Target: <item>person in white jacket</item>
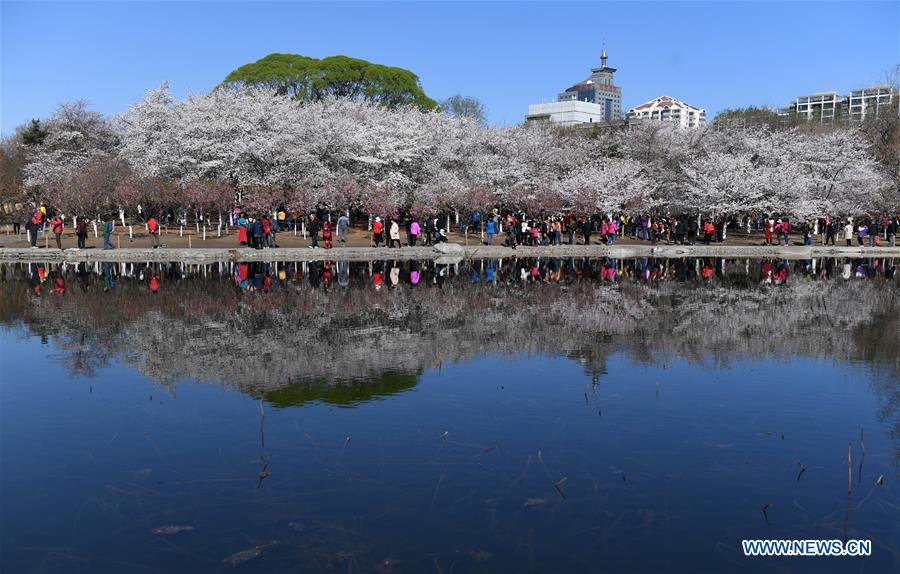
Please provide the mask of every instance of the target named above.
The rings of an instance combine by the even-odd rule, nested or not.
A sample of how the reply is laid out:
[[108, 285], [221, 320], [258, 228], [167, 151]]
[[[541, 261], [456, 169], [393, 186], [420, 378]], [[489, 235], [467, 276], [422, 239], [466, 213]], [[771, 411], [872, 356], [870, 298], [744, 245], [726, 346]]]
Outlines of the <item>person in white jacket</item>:
[[846, 246], [852, 246], [852, 241], [854, 234], [854, 227], [851, 220], [849, 218], [847, 223], [844, 227], [845, 238], [846, 242]]
[[401, 247], [400, 234], [400, 229], [398, 224], [396, 220], [392, 218], [391, 224], [389, 230], [389, 235], [390, 239], [388, 247], [392, 248], [396, 245], [397, 249]]

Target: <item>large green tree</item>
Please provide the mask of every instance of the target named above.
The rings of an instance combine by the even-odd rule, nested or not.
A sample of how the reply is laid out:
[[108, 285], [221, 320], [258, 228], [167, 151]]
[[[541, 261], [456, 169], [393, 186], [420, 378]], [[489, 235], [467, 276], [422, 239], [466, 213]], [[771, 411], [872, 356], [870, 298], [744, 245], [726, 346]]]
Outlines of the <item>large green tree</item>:
[[222, 83], [227, 87], [257, 87], [304, 100], [317, 100], [330, 96], [369, 100], [392, 108], [405, 105], [413, 105], [425, 110], [436, 108], [436, 102], [425, 95], [417, 75], [403, 68], [386, 66], [346, 56], [331, 56], [320, 60], [300, 55], [273, 53], [255, 62], [243, 65], [230, 73]]

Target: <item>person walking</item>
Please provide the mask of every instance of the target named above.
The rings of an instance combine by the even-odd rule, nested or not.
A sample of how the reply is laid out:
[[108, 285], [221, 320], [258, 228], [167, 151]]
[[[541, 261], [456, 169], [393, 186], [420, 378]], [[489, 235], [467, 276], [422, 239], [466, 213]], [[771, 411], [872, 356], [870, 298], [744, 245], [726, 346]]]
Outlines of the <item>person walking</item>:
[[61, 236], [63, 232], [64, 228], [64, 220], [61, 214], [57, 214], [51, 221], [52, 228], [55, 238], [56, 244], [58, 249], [62, 250], [61, 240]]
[[409, 238], [410, 236], [410, 246], [415, 247], [419, 234], [420, 236], [421, 230], [420, 225], [416, 219], [413, 219], [410, 225]]
[[147, 222], [147, 226], [148, 230], [151, 240], [152, 248], [156, 249], [160, 247], [159, 234], [159, 223], [157, 219], [151, 214]]
[[338, 240], [342, 245], [346, 245], [347, 241], [347, 237], [350, 224], [349, 218], [346, 214], [342, 214], [337, 221], [337, 230]]
[[383, 231], [384, 227], [380, 217], [376, 217], [373, 223], [372, 228], [372, 241], [373, 247], [380, 247], [381, 242], [383, 238]]
[[898, 217], [894, 216], [889, 219], [886, 228], [886, 243], [892, 247], [896, 246], [895, 245], [895, 239], [897, 231], [898, 223]]
[[86, 244], [86, 238], [88, 234], [87, 221], [83, 218], [78, 221], [76, 228], [77, 244], [79, 249], [84, 249]]
[[109, 250], [114, 249], [110, 241], [113, 230], [113, 223], [110, 219], [110, 221], [105, 222], [103, 230], [103, 250]]
[[389, 230], [389, 248], [395, 248], [393, 247], [399, 248], [401, 247], [400, 234], [400, 229], [396, 219], [392, 218]]
[[493, 245], [493, 239], [496, 232], [496, 224], [493, 218], [487, 220], [485, 232], [486, 230], [487, 237], [487, 245]]

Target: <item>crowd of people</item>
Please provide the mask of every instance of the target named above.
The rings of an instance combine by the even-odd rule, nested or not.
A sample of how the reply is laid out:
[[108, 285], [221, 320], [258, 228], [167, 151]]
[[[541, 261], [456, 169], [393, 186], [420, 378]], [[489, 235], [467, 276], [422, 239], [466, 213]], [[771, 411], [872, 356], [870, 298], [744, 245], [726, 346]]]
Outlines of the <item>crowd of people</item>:
[[[846, 246], [895, 246], [900, 217], [881, 214], [861, 217], [840, 217], [827, 214], [819, 218], [798, 219], [783, 215], [736, 216], [704, 218], [696, 215], [678, 214], [587, 214], [565, 213], [532, 215], [520, 210], [502, 211], [496, 209], [486, 213], [476, 210], [467, 217], [460, 217], [456, 226], [467, 238], [469, 233], [480, 234], [485, 244], [492, 245], [501, 235], [503, 245], [513, 248], [525, 246], [613, 244], [625, 237], [653, 244], [686, 245], [724, 243], [729, 233], [760, 234], [765, 245], [790, 245], [793, 237], [800, 236], [799, 244], [812, 245], [817, 239], [823, 245], [835, 245], [842, 239]], [[283, 231], [296, 231], [300, 227], [308, 236], [310, 249], [346, 246], [352, 224], [349, 212], [342, 213], [335, 219], [330, 211], [320, 208], [305, 214], [289, 214], [285, 208], [256, 215], [235, 206], [230, 220], [237, 229], [238, 244], [249, 248], [264, 249], [278, 247], [277, 234]], [[366, 224], [373, 247], [429, 246], [448, 241], [449, 216], [416, 217], [409, 213], [367, 217]], [[41, 203], [24, 223], [32, 247], [36, 247], [39, 232], [53, 233], [57, 248], [61, 249], [66, 217]], [[113, 249], [111, 239], [116, 219], [91, 220], [85, 217], [77, 217], [75, 227], [78, 247], [84, 249], [90, 226], [104, 237], [103, 249]], [[160, 231], [180, 216], [170, 211], [157, 214], [147, 213], [139, 205], [137, 213], [140, 224], [145, 227], [153, 248], [160, 248]], [[14, 233], [20, 233], [22, 224], [17, 221], [13, 227]]]

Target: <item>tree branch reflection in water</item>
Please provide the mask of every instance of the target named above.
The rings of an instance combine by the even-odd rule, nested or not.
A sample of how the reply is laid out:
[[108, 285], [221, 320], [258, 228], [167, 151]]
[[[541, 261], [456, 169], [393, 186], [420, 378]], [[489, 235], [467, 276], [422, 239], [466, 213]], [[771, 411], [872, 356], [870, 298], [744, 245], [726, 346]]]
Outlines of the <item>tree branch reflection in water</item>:
[[169, 388], [182, 379], [220, 382], [283, 406], [319, 400], [346, 406], [411, 387], [422, 370], [484, 354], [564, 354], [581, 362], [587, 371], [602, 372], [608, 355], [626, 351], [632, 360], [649, 363], [679, 358], [721, 364], [740, 358], [803, 356], [870, 363], [885, 418], [895, 417], [900, 398], [897, 381], [900, 368], [900, 306], [893, 259], [823, 259], [802, 261], [698, 259], [542, 259], [474, 260], [451, 265], [415, 261], [189, 264], [4, 265], [0, 285], [0, 323], [23, 326], [34, 334], [53, 338], [62, 352], [54, 357], [76, 374], [90, 375], [116, 358]]

